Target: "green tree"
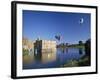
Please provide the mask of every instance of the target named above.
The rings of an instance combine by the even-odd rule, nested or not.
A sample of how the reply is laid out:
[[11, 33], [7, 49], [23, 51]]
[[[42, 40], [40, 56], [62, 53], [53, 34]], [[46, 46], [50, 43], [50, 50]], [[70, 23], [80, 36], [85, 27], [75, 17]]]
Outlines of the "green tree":
[[83, 42], [81, 41], [79, 41], [79, 45], [83, 45]]

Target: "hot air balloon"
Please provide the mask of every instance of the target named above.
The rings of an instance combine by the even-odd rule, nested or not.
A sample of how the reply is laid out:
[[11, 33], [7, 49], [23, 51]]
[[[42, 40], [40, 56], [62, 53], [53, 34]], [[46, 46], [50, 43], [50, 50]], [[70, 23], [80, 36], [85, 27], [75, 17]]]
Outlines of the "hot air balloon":
[[59, 42], [61, 38], [60, 35], [56, 35], [55, 37]]

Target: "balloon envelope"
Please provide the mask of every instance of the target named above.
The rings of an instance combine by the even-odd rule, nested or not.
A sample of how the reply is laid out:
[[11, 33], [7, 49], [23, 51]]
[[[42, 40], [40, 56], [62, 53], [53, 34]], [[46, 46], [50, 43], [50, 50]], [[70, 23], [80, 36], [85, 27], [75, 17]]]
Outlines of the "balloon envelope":
[[58, 35], [56, 35], [55, 38], [60, 41], [60, 36]]

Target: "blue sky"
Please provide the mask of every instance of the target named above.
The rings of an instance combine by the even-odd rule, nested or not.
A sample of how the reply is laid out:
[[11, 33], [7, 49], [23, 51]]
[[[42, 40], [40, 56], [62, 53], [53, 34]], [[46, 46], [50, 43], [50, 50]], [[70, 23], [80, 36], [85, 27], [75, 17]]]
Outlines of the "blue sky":
[[[61, 37], [61, 39], [59, 43], [70, 43], [75, 44], [73, 43], [78, 43], [79, 40], [86, 41], [89, 37], [90, 39], [90, 28], [91, 24], [90, 26], [91, 15], [87, 13], [76, 13], [60, 12], [55, 12], [39, 11], [23, 10], [23, 37], [25, 37], [31, 40], [35, 40], [39, 37], [40, 39], [47, 40], [56, 40], [55, 37], [56, 35], [60, 35]], [[83, 23], [79, 24], [80, 19], [83, 19]]]

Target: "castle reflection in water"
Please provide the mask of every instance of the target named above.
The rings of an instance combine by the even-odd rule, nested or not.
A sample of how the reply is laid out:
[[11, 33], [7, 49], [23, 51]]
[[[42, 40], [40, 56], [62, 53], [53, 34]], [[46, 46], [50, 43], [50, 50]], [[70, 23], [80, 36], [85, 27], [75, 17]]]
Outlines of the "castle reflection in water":
[[59, 48], [55, 46], [57, 45], [56, 41], [44, 40], [37, 39], [36, 41], [31, 41], [27, 39], [23, 39], [23, 43], [22, 41], [23, 45], [23, 69], [32, 69], [47, 68], [57, 68], [61, 66], [65, 66], [63, 65], [67, 63], [65, 62], [67, 62], [74, 59], [78, 60], [83, 56], [85, 55], [84, 49], [74, 48]]
[[[56, 47], [56, 41], [44, 40], [37, 39], [36, 41], [31, 41], [27, 39], [23, 38], [23, 48], [24, 52], [22, 53], [25, 54], [25, 55], [23, 55], [23, 59], [23, 63], [25, 64], [29, 64], [34, 62], [35, 63], [37, 61], [41, 61], [39, 62], [45, 63], [50, 62], [56, 60], [56, 50], [57, 52]], [[26, 52], [27, 50], [27, 54], [26, 55], [25, 53], [25, 50]]]

